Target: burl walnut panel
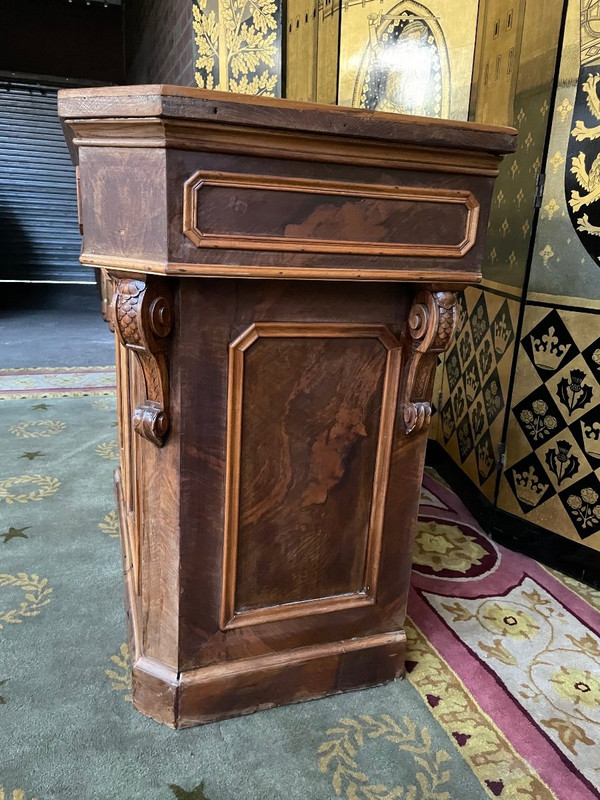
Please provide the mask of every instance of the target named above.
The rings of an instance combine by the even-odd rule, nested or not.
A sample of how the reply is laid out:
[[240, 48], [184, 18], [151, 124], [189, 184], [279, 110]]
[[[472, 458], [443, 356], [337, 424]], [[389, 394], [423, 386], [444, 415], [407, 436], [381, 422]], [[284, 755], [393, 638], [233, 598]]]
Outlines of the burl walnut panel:
[[493, 184], [502, 155], [514, 149], [514, 130], [171, 87], [141, 87], [68, 90], [59, 94], [59, 110], [77, 172], [83, 263], [102, 269], [114, 300], [106, 316], [117, 338], [120, 469], [116, 472], [135, 708], [170, 726], [187, 726], [393, 680], [403, 674], [406, 642], [404, 623], [436, 358], [452, 342], [457, 289], [478, 278]]
[[[260, 323], [253, 326], [231, 346], [230, 391], [231, 426], [229, 455], [230, 500], [226, 542], [231, 561], [231, 586], [227, 586], [225, 624], [310, 613], [309, 601], [326, 597], [339, 607], [338, 595], [345, 595], [349, 606], [366, 600], [365, 589], [374, 565], [368, 562], [368, 548], [377, 549], [381, 526], [370, 522], [371, 499], [375, 481], [386, 482], [390, 456], [386, 445], [393, 429], [396, 393], [387, 391], [384, 403], [385, 381], [397, 383], [401, 345], [385, 327], [375, 325]], [[266, 609], [286, 603], [285, 609]]]
[[231, 248], [281, 251], [400, 256], [415, 255], [461, 257], [475, 244], [480, 205], [471, 191], [413, 186], [391, 186], [309, 178], [283, 177], [199, 170], [185, 183], [183, 212], [185, 233], [196, 246], [202, 248]]

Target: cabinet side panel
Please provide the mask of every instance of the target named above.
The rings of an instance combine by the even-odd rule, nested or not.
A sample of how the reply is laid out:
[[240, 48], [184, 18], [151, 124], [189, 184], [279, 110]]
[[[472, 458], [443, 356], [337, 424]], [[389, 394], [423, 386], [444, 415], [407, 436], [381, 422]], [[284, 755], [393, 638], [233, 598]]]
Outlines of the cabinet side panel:
[[82, 257], [98, 255], [158, 261], [166, 257], [167, 238], [165, 173], [165, 151], [160, 149], [80, 147], [80, 172], [81, 219], [83, 230], [83, 242]]

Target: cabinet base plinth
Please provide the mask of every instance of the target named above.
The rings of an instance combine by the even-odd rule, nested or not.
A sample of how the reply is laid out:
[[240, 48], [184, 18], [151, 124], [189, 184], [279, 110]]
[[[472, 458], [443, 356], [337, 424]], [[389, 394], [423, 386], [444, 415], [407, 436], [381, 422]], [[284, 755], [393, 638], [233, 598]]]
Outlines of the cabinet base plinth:
[[119, 469], [115, 473], [115, 486], [120, 515], [130, 653], [132, 657], [133, 706], [140, 712], [174, 728], [189, 727], [279, 706], [387, 683], [404, 675], [406, 637], [403, 630], [368, 635], [348, 640], [296, 648], [251, 658], [214, 664], [206, 667], [179, 672], [143, 654], [138, 612], [138, 599], [135, 592], [135, 572], [132, 566], [134, 547], [125, 510], [120, 474]]
[[139, 711], [163, 723], [176, 728], [193, 726], [283, 705], [377, 685], [391, 681], [403, 673], [405, 636], [402, 631], [313, 647], [302, 648], [183, 672], [179, 674], [143, 656], [133, 665], [133, 704]]

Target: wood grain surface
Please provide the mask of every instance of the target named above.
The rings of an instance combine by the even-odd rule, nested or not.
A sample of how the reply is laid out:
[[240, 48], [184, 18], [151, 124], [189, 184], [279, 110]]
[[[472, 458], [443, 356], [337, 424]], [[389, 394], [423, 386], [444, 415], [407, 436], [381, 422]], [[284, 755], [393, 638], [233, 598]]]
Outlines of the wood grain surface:
[[457, 287], [478, 278], [493, 184], [502, 154], [515, 148], [514, 130], [168, 87], [157, 86], [61, 91], [58, 107], [78, 174], [83, 263], [103, 269], [114, 293], [108, 319], [117, 334], [120, 469], [116, 481], [121, 526], [135, 707], [167, 725], [182, 727], [392, 680], [404, 672], [404, 623], [435, 362], [452, 338]]
[[489, 150], [498, 153], [514, 152], [516, 132], [514, 128], [369, 111], [359, 109], [205, 90], [165, 85], [106, 87], [61, 90], [58, 94], [58, 111], [61, 118], [126, 118], [155, 117], [163, 119], [208, 120], [224, 125], [244, 125], [315, 133], [327, 136], [393, 140], [416, 144], [431, 143], [435, 146], [450, 145], [473, 151]]

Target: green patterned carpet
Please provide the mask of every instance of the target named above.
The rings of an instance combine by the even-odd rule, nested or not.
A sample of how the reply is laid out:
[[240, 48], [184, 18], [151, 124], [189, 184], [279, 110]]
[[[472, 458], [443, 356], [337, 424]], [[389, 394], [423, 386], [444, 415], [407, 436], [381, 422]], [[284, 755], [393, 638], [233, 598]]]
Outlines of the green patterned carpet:
[[[355, 800], [470, 800], [499, 796], [516, 800], [562, 797], [540, 782], [543, 791], [503, 791], [502, 781], [486, 780], [465, 743], [470, 738], [439, 712], [443, 681], [458, 719], [477, 727], [487, 747], [492, 740], [497, 753], [509, 752], [504, 738], [418, 628], [410, 624], [410, 679], [378, 688], [269, 711], [192, 729], [174, 731], [140, 715], [132, 708], [123, 611], [118, 529], [111, 481], [117, 455], [114, 395], [13, 399], [0, 402], [0, 733], [0, 800], [203, 800], [327, 800], [339, 797]], [[436, 506], [435, 493], [428, 492], [430, 505]]]

